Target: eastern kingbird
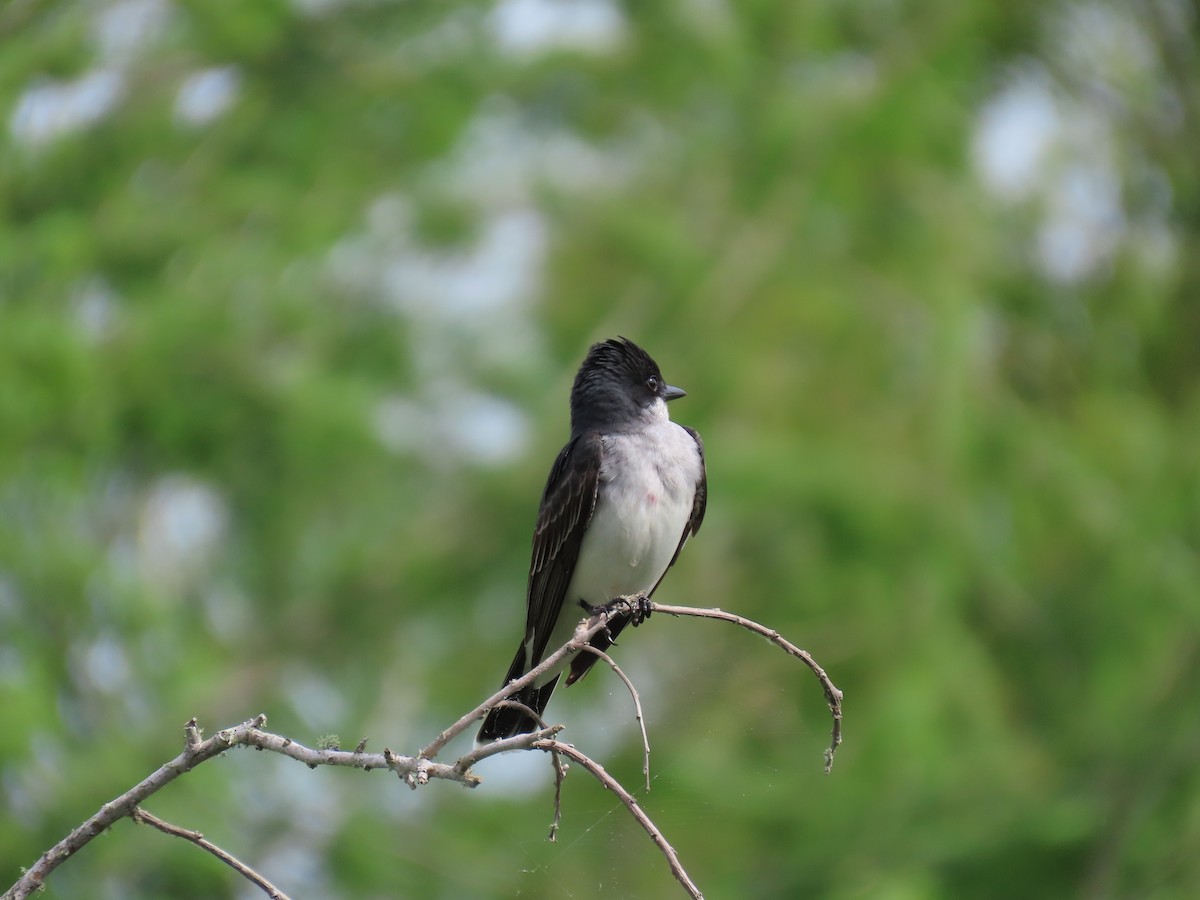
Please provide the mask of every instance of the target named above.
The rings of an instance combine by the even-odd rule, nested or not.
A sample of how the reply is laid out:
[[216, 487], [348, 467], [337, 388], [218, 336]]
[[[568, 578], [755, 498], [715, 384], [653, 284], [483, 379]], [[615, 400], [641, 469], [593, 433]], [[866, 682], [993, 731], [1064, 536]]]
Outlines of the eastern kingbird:
[[[670, 422], [666, 402], [685, 396], [684, 390], [667, 384], [654, 360], [625, 337], [592, 345], [575, 379], [570, 398], [571, 438], [555, 460], [543, 493], [534, 533], [527, 597], [526, 633], [506, 676], [505, 684], [523, 675], [572, 638], [580, 618], [620, 597], [651, 596], [689, 537], [699, 530], [706, 507], [706, 474], [702, 442], [695, 430]], [[541, 715], [564, 669], [569, 665], [568, 686], [583, 677], [598, 658], [583, 651], [511, 698]], [[484, 742], [533, 731], [538, 723], [517, 708], [497, 707], [488, 713], [477, 738]], [[607, 630], [593, 639], [591, 645], [605, 651], [631, 619], [631, 614], [618, 612], [610, 619]]]

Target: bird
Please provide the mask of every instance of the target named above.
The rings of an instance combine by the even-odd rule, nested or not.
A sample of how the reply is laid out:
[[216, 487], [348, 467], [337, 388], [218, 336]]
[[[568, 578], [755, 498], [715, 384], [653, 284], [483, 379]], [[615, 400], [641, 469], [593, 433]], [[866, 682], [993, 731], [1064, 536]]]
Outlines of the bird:
[[[571, 639], [581, 618], [605, 607], [612, 612], [606, 628], [590, 641], [593, 647], [606, 651], [630, 621], [636, 626], [650, 610], [649, 600], [687, 542], [701, 527], [708, 499], [704, 446], [697, 431], [670, 420], [666, 404], [686, 395], [685, 390], [667, 383], [652, 356], [632, 341], [621, 336], [591, 345], [578, 371], [570, 393], [570, 438], [554, 461], [543, 492], [533, 534], [525, 632], [501, 687], [522, 676]], [[582, 650], [510, 698], [541, 716], [565, 670], [567, 686], [583, 677], [599, 657]], [[480, 744], [535, 731], [540, 722], [514, 706], [494, 706], [487, 714], [476, 738]], [[618, 609], [614, 601], [635, 596], [638, 602]]]

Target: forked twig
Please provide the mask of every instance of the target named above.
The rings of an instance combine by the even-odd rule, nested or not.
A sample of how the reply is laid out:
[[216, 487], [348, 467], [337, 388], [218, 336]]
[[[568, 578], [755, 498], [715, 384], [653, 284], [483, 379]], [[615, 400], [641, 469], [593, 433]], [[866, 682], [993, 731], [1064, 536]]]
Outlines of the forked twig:
[[[427, 783], [431, 778], [452, 780], [473, 788], [480, 783], [477, 775], [451, 765], [417, 757], [397, 755], [386, 747], [381, 754], [310, 748], [290, 738], [263, 730], [267, 716], [259, 715], [236, 726], [219, 731], [203, 740], [196, 719], [185, 724], [183, 752], [119, 796], [101, 806], [99, 810], [42, 855], [2, 896], [2, 900], [21, 900], [40, 888], [50, 873], [120, 819], [130, 817], [143, 801], [195, 767], [236, 747], [247, 746], [284, 755], [315, 768], [321, 765], [343, 766], [367, 770], [384, 768], [393, 771], [406, 784], [413, 788]], [[553, 736], [561, 726], [511, 738], [506, 749], [527, 749], [538, 740]]]
[[511, 681], [474, 709], [461, 717], [419, 752], [421, 758], [432, 759], [452, 740], [465, 731], [503, 701], [507, 701], [525, 687], [531, 684], [544, 673], [549, 671], [565, 658], [579, 651], [594, 637], [606, 628], [612, 613], [600, 609], [597, 614], [583, 620], [579, 623], [571, 640], [547, 657], [538, 665], [519, 678]]

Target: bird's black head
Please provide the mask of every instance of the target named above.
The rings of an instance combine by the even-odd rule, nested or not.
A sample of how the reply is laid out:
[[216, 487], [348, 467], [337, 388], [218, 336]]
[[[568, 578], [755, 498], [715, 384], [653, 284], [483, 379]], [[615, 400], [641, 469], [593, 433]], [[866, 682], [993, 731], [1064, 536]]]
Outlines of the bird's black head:
[[654, 360], [641, 348], [624, 337], [595, 344], [590, 349], [576, 377], [571, 395], [571, 424], [573, 433], [594, 429], [611, 431], [632, 427], [647, 419], [667, 419], [666, 402], [686, 395], [682, 389], [667, 384]]

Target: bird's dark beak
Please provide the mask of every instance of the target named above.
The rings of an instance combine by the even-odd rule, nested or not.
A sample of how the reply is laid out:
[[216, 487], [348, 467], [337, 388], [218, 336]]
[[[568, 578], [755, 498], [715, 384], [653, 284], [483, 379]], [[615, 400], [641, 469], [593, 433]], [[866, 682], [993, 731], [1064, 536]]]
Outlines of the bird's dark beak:
[[678, 387], [670, 385], [666, 385], [662, 389], [661, 395], [664, 401], [669, 401], [686, 396], [686, 391]]

